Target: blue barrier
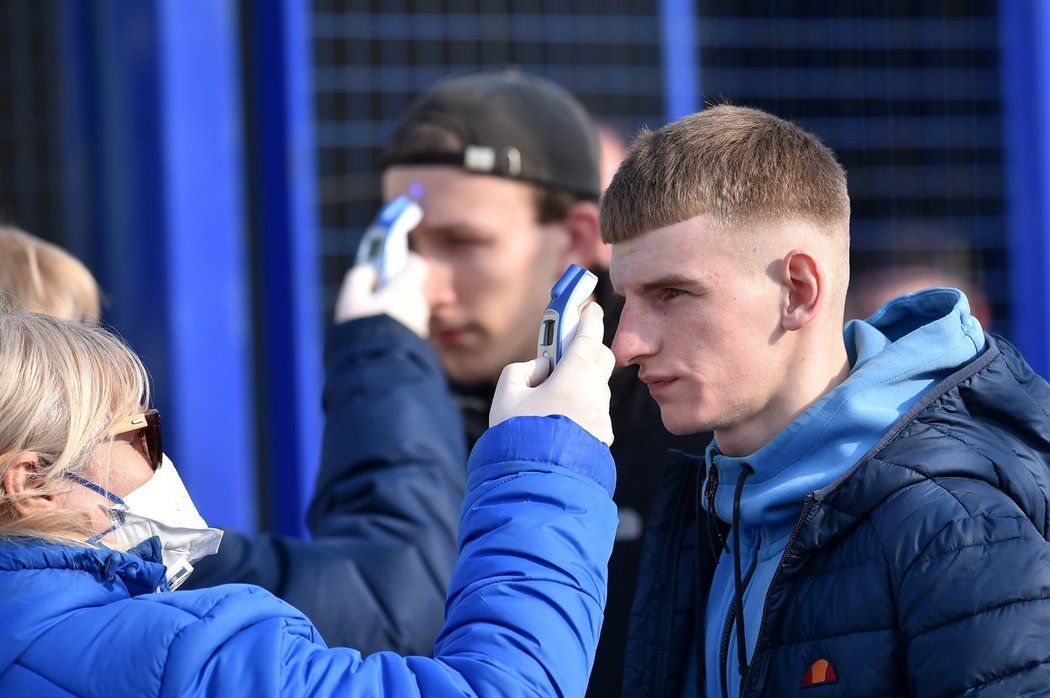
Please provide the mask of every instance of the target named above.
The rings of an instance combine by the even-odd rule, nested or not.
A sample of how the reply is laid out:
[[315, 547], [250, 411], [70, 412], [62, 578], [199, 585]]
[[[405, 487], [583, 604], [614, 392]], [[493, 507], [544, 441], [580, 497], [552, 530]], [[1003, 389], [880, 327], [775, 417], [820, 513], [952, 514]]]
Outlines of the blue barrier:
[[256, 522], [253, 425], [252, 340], [247, 294], [248, 256], [244, 209], [238, 22], [236, 4], [206, 0], [145, 0], [134, 2], [67, 0], [62, 7], [63, 60], [69, 100], [62, 124], [70, 171], [67, 177], [71, 247], [96, 272], [108, 300], [104, 319], [141, 355], [152, 375], [165, 426], [165, 445], [205, 518], [214, 524], [252, 530]]
[[1012, 337], [1035, 370], [1045, 377], [1050, 377], [1050, 120], [1050, 4], [1039, 0], [1012, 0], [1000, 3], [1002, 66], [1007, 173], [1008, 233], [1010, 237], [1010, 278], [1013, 310]]

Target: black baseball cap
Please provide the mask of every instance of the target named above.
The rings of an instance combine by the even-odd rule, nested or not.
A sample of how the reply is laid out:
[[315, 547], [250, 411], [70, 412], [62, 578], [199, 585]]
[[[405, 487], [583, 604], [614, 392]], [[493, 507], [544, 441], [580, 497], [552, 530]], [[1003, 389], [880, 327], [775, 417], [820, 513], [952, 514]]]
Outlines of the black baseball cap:
[[[594, 123], [581, 104], [563, 88], [546, 79], [514, 69], [471, 73], [443, 80], [414, 100], [402, 115], [380, 160], [381, 169], [396, 165], [442, 164], [459, 166], [471, 172], [499, 176], [531, 183], [547, 189], [569, 192], [586, 199], [598, 200], [600, 193], [599, 145]], [[429, 139], [427, 134], [442, 134]]]

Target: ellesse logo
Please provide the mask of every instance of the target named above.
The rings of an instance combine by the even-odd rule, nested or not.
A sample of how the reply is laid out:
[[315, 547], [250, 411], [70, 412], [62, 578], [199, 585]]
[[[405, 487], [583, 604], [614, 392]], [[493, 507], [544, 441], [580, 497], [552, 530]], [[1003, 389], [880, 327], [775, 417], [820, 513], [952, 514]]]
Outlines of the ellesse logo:
[[801, 687], [806, 688], [837, 683], [838, 679], [837, 672], [833, 664], [827, 658], [822, 658], [813, 662], [811, 666], [807, 669], [803, 677]]

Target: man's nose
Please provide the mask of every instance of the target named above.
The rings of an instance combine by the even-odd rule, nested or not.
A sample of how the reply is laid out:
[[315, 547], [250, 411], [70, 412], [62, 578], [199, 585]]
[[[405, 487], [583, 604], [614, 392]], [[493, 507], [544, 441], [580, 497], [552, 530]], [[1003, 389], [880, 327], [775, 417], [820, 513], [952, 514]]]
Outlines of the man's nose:
[[426, 258], [429, 270], [426, 288], [427, 302], [431, 309], [454, 303], [455, 297], [452, 266], [438, 257], [430, 256]]
[[611, 347], [618, 366], [625, 366], [637, 363], [640, 358], [652, 353], [651, 344], [641, 332], [642, 327], [635, 311], [629, 304], [625, 303]]

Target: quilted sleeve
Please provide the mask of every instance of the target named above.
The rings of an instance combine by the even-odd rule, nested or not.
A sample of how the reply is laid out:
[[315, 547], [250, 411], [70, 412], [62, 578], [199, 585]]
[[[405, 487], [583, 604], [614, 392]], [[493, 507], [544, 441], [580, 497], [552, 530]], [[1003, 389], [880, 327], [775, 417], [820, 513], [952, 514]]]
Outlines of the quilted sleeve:
[[898, 609], [907, 669], [912, 695], [1006, 696], [1043, 694], [1050, 686], [1050, 547], [1026, 517], [996, 511], [975, 513], [943, 523], [904, 572], [899, 586]]
[[367, 654], [382, 650], [429, 655], [444, 618], [444, 601], [456, 555], [456, 534], [466, 475], [466, 454], [459, 411], [452, 400], [437, 356], [429, 344], [389, 317], [377, 315], [330, 328], [326, 345], [325, 425], [320, 468], [309, 516], [312, 540], [270, 535], [250, 537], [227, 530], [218, 554], [201, 561], [185, 588], [202, 588], [232, 582], [256, 584], [274, 593], [312, 618], [330, 645], [354, 647]]
[[327, 648], [305, 618], [256, 587], [228, 587], [232, 599], [178, 634], [170, 649], [162, 695], [349, 696], [583, 696], [599, 635], [606, 596], [607, 566], [618, 520], [611, 496], [616, 475], [608, 448], [565, 417], [514, 418], [486, 432], [472, 454], [459, 535], [460, 554], [451, 582], [445, 624], [431, 658], [380, 652], [363, 658], [355, 649]]

